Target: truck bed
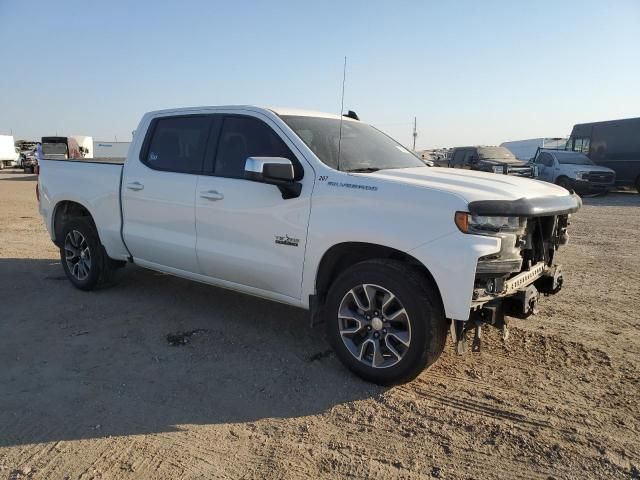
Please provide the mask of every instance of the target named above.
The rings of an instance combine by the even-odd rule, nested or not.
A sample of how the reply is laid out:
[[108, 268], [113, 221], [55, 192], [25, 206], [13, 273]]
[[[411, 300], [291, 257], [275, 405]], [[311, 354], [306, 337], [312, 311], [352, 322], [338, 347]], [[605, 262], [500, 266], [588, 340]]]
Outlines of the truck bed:
[[58, 160], [45, 158], [41, 160], [39, 177], [40, 211], [49, 227], [53, 240], [55, 235], [54, 221], [57, 208], [62, 201], [78, 203], [91, 212], [101, 241], [111, 258], [124, 260], [129, 256], [121, 235], [122, 220], [120, 202], [121, 176], [124, 162], [123, 158], [114, 158]]

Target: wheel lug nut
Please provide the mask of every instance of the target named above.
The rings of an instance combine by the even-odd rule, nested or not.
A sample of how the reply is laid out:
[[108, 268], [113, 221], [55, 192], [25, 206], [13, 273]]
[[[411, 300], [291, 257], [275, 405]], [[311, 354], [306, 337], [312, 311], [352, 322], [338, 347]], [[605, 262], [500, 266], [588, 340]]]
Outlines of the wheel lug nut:
[[384, 329], [381, 331], [385, 334], [388, 332], [386, 331], [388, 330]]
[[371, 330], [372, 327], [371, 326], [367, 326], [367, 330]]
[[377, 332], [375, 332], [374, 335], [375, 338], [378, 338], [379, 337], [379, 333]]

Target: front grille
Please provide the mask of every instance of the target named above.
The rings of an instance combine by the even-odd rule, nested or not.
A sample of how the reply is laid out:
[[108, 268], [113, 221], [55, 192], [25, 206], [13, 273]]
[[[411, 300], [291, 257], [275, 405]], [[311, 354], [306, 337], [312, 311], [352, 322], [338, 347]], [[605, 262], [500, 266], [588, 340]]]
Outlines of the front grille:
[[525, 177], [533, 177], [533, 168], [528, 166], [526, 167], [510, 167], [512, 166], [508, 167], [508, 174], [511, 175]]
[[584, 177], [586, 181], [597, 183], [612, 183], [614, 180], [614, 174], [609, 172], [592, 172]]

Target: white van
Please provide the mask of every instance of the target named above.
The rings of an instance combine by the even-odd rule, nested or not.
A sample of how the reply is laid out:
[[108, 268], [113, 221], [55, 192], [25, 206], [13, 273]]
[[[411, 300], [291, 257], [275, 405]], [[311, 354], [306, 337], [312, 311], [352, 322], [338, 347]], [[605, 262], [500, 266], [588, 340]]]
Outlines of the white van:
[[0, 135], [0, 171], [6, 167], [12, 167], [16, 166], [19, 158], [19, 153], [15, 146], [14, 137], [10, 135]]
[[516, 158], [524, 161], [528, 161], [534, 158], [538, 149], [538, 148], [557, 149], [564, 149], [567, 141], [567, 137], [556, 137], [550, 138], [548, 137], [504, 142], [500, 146], [506, 148], [512, 152]]

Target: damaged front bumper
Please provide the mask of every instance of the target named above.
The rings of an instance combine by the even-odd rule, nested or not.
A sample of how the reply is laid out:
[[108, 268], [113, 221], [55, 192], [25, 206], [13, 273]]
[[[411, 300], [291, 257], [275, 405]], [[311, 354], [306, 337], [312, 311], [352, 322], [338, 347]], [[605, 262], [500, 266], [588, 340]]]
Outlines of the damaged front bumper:
[[472, 202], [468, 207], [477, 215], [516, 216], [520, 218], [519, 226], [485, 234], [500, 238], [501, 242], [500, 251], [478, 259], [468, 321], [452, 320], [451, 332], [459, 353], [464, 353], [467, 331], [475, 330], [473, 345], [474, 352], [480, 349], [481, 326], [488, 324], [501, 329], [505, 340], [508, 335], [506, 316], [525, 318], [536, 313], [540, 294], [550, 295], [558, 292], [563, 285], [562, 267], [556, 263], [556, 253], [559, 246], [568, 243], [567, 230], [569, 215], [581, 207], [581, 202], [577, 194], [564, 197], [531, 200], [523, 199], [510, 202], [496, 201]]

